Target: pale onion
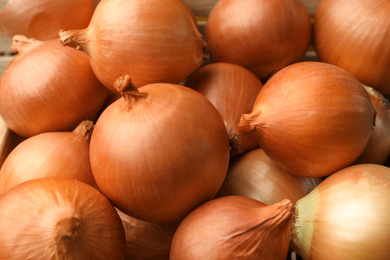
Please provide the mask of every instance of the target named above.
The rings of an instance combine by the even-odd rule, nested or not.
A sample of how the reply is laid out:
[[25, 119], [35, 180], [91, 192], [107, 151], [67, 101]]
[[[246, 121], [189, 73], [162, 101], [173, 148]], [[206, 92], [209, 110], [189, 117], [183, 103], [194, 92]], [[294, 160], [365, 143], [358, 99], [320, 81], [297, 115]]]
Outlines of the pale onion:
[[180, 83], [196, 69], [202, 65], [208, 56], [207, 44], [204, 40], [186, 7], [180, 0], [146, 0], [142, 1], [136, 0], [102, 0], [98, 5], [87, 29], [63, 31], [59, 33], [63, 44], [84, 51], [89, 55], [94, 72], [102, 83], [111, 90], [117, 91], [113, 85], [116, 79], [124, 75], [131, 75], [133, 84], [138, 87], [152, 83]]
[[173, 237], [169, 260], [235, 259], [286, 260], [288, 252], [290, 237], [290, 223], [292, 215], [292, 205], [290, 201], [284, 200], [275, 204], [267, 206], [261, 202], [251, 198], [240, 196], [228, 196], [214, 199], [207, 202], [198, 207], [189, 214], [186, 217], [179, 225]]
[[239, 127], [240, 131], [255, 131], [259, 144], [268, 156], [284, 169], [293, 174], [306, 177], [323, 177], [351, 164], [363, 151], [369, 139], [374, 123], [374, 112], [370, 98], [364, 87], [357, 79], [347, 72], [333, 65], [320, 62], [299, 62], [283, 69], [277, 73], [264, 85], [257, 98], [252, 113], [243, 115]]
[[93, 128], [93, 122], [86, 120], [79, 124], [79, 126], [71, 132], [48, 132], [33, 136], [23, 141], [9, 154], [0, 170], [0, 195], [18, 184], [31, 179], [46, 177], [64, 177], [76, 179], [84, 182], [92, 186], [96, 186], [91, 170], [89, 158], [89, 143]]
[[260, 201], [268, 205], [276, 203], [285, 199], [289, 199], [293, 205], [300, 199], [313, 190], [322, 180], [321, 178], [307, 178], [291, 174], [281, 168], [266, 155], [262, 148], [258, 148], [244, 154], [235, 161], [230, 164], [225, 180], [217, 196], [222, 196], [237, 195], [249, 197]]
[[241, 115], [246, 113], [250, 113], [253, 107], [256, 98], [263, 85], [261, 81], [251, 72], [242, 66], [229, 63], [220, 62], [208, 64], [202, 67], [196, 71], [186, 80], [185, 85], [201, 93], [217, 108], [223, 119], [228, 133], [230, 145], [230, 159], [234, 160], [247, 151], [257, 148], [258, 144], [253, 134], [249, 133], [237, 133], [236, 126], [239, 122]]
[[124, 96], [106, 108], [96, 122], [90, 145], [90, 156], [92, 171], [100, 191], [112, 201], [115, 206], [124, 213], [141, 220], [152, 222], [175, 222], [180, 220], [194, 208], [200, 204], [214, 197], [223, 183], [227, 171], [229, 160], [229, 145], [227, 133], [222, 119], [215, 107], [201, 94], [187, 87], [175, 84], [163, 83], [150, 84], [136, 89], [127, 75], [119, 78], [116, 82], [117, 89]]
[[236, 0], [219, 0], [211, 11], [207, 21], [205, 35], [210, 51], [211, 59], [215, 62], [221, 61], [233, 63], [241, 65], [251, 70], [261, 79], [263, 83], [274, 73], [284, 67], [302, 59], [309, 47], [311, 40], [311, 21], [308, 11], [300, 0], [274, 0], [270, 1], [248, 0], [244, 1]]
[[125, 259], [132, 260], [168, 260], [173, 236], [179, 223], [155, 223], [139, 220], [128, 215], [118, 210], [117, 210], [124, 226], [126, 237], [126, 255]]
[[375, 122], [375, 127], [372, 132], [369, 140], [366, 147], [362, 153], [354, 163], [356, 164], [361, 163], [365, 163], [384, 164], [389, 156], [390, 154], [390, 104], [388, 99], [382, 94], [371, 87], [365, 86], [370, 96], [371, 101], [374, 109], [376, 113]]
[[319, 4], [314, 19], [314, 24], [313, 28], [315, 49], [320, 60], [329, 63], [334, 64], [346, 70], [357, 77], [361, 82], [373, 88], [386, 95], [390, 94], [390, 75], [389, 71], [390, 63], [390, 49], [388, 44], [390, 41], [390, 4], [388, 0], [322, 0]]
[[93, 72], [86, 54], [70, 48], [64, 48], [58, 40], [40, 41], [17, 35], [13, 39], [13, 47], [18, 53], [4, 71], [0, 80], [0, 114], [10, 129], [23, 137], [28, 137], [45, 132], [58, 131], [72, 131], [82, 120], [95, 120], [110, 92], [99, 82]]
[[291, 234], [291, 247], [305, 260], [364, 260], [368, 259], [375, 260], [382, 260], [389, 259], [390, 255], [390, 168], [381, 165], [371, 164], [362, 164], [347, 167], [329, 176], [310, 193], [296, 203]]
[[126, 247], [124, 229], [120, 218], [112, 204], [96, 189], [82, 182], [73, 179], [56, 177], [48, 177], [31, 180], [20, 184], [8, 191], [0, 197], [0, 259], [18, 260], [23, 259], [92, 259], [97, 260], [118, 259], [124, 259]]
[[24, 35], [30, 38], [35, 38], [39, 40], [45, 40], [58, 38], [58, 32], [62, 29], [78, 29], [85, 28], [89, 23], [93, 13], [93, 0], [35, 0], [31, 1], [19, 0], [8, 0], [6, 4], [0, 13], [0, 27], [11, 37], [15, 35]]

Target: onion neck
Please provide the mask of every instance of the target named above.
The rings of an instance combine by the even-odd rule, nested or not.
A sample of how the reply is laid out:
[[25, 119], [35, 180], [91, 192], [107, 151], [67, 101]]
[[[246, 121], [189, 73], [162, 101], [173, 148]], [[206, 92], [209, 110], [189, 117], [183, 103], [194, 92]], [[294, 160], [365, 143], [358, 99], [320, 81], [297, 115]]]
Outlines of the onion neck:
[[71, 47], [77, 50], [81, 50], [82, 51], [87, 52], [85, 46], [86, 46], [88, 42], [87, 27], [86, 29], [72, 30], [60, 30], [59, 34], [61, 43], [65, 46]]
[[56, 252], [60, 256], [64, 256], [70, 251], [73, 244], [77, 243], [80, 234], [79, 230], [80, 220], [77, 218], [72, 217], [70, 218], [61, 219], [57, 224], [55, 230], [55, 240], [57, 248]]
[[256, 113], [247, 114], [243, 114], [241, 117], [239, 122], [237, 126], [237, 131], [240, 133], [245, 133], [255, 131], [256, 127], [259, 123], [260, 120], [259, 119], [261, 112], [254, 112]]
[[86, 138], [89, 142], [93, 131], [94, 126], [94, 122], [90, 120], [84, 120], [73, 130], [73, 134], [74, 133], [81, 136], [85, 138]]
[[143, 100], [147, 98], [148, 94], [139, 92], [137, 87], [131, 82], [131, 79], [129, 75], [124, 75], [115, 80], [114, 84], [114, 88], [119, 92], [121, 93], [127, 105], [127, 108], [130, 110], [139, 100]]
[[33, 38], [27, 38], [26, 36], [20, 35], [14, 35], [12, 39], [12, 47], [11, 45], [12, 50], [18, 53], [22, 53], [21, 54], [29, 52], [34, 49], [38, 46], [39, 46], [44, 42], [35, 39]]

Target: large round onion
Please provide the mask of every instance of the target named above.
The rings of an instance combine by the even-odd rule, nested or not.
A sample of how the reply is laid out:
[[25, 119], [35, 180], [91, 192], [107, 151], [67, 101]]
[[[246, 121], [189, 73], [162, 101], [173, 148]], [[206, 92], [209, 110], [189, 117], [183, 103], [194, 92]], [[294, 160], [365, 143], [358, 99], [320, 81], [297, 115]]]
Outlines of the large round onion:
[[308, 11], [300, 0], [274, 0], [270, 1], [248, 0], [243, 1], [239, 0], [219, 0], [210, 12], [206, 26], [205, 36], [209, 45], [211, 57], [214, 62], [220, 61], [233, 63], [241, 65], [251, 70], [264, 82], [274, 73], [284, 67], [303, 58], [309, 46], [311, 39], [311, 21]]
[[124, 259], [126, 247], [124, 230], [121, 220], [112, 204], [98, 191], [85, 183], [67, 178], [53, 177], [48, 177], [27, 181], [9, 190], [0, 197], [0, 259], [18, 260], [23, 259], [93, 259], [97, 260], [118, 259]]
[[194, 90], [180, 85], [165, 83], [149, 84], [138, 89], [131, 84], [129, 76], [118, 78], [116, 84], [123, 97], [106, 108], [97, 121], [92, 136], [90, 146], [90, 154], [92, 171], [99, 189], [112, 201], [117, 208], [126, 214], [144, 221], [155, 222], [172, 222], [179, 221], [194, 208], [200, 204], [214, 197], [221, 186], [226, 175], [229, 161], [229, 145], [227, 133], [222, 118], [214, 106], [202, 95]]
[[390, 4], [388, 0], [321, 0], [316, 12], [314, 19], [314, 38], [315, 48], [319, 58], [322, 61], [334, 64], [346, 70], [357, 77], [361, 82], [377, 90], [386, 95], [390, 94], [390, 75], [389, 71], [390, 63], [390, 48], [387, 46], [390, 41]]
[[323, 177], [351, 164], [361, 154], [368, 142], [373, 128], [374, 118], [374, 110], [369, 96], [363, 85], [349, 73], [333, 65], [320, 62], [300, 62], [283, 69], [277, 73], [264, 85], [257, 98], [252, 113], [243, 115], [239, 126], [242, 131], [255, 131], [258, 142], [267, 155], [284, 169], [293, 174], [308, 177]]

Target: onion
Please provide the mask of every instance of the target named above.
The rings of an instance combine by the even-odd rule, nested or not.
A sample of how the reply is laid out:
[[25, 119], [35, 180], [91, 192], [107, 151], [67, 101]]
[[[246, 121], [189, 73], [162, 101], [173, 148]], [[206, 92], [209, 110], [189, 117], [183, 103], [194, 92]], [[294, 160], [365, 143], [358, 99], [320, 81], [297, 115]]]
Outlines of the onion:
[[80, 49], [89, 55], [94, 72], [102, 83], [111, 90], [117, 91], [113, 85], [116, 79], [127, 74], [132, 76], [133, 84], [138, 87], [152, 83], [179, 83], [191, 74], [194, 70], [202, 65], [208, 56], [208, 48], [185, 5], [179, 0], [163, 0], [159, 1], [149, 0], [144, 1], [132, 0], [104, 0], [99, 3], [87, 28], [79, 30], [60, 31], [61, 42], [65, 45]]
[[374, 260], [389, 259], [390, 253], [390, 168], [381, 165], [369, 164], [361, 164], [347, 167], [329, 176], [310, 193], [296, 203], [293, 226], [291, 234], [291, 246], [304, 260], [309, 259], [321, 260], [326, 259], [343, 260], [350, 259], [357, 260], [370, 259]]
[[375, 123], [375, 127], [371, 134], [370, 138], [367, 145], [362, 153], [354, 163], [356, 164], [363, 163], [384, 164], [390, 155], [390, 104], [387, 98], [379, 92], [372, 88], [367, 86], [365, 86], [370, 96], [373, 107], [376, 112]]
[[236, 0], [220, 0], [215, 5], [210, 12], [206, 26], [205, 36], [210, 49], [211, 59], [215, 62], [229, 62], [244, 66], [252, 71], [264, 82], [274, 73], [284, 67], [293, 63], [301, 60], [309, 47], [311, 40], [311, 21], [308, 11], [300, 0], [278, 0], [268, 1], [248, 0], [244, 1]]
[[123, 97], [115, 102], [105, 109], [97, 121], [91, 138], [90, 149], [90, 156], [92, 171], [97, 184], [102, 193], [110, 199], [117, 208], [126, 214], [143, 221], [163, 223], [179, 221], [194, 208], [200, 204], [214, 197], [221, 186], [226, 175], [229, 161], [229, 149], [227, 133], [221, 116], [212, 104], [201, 94], [189, 88], [180, 85], [165, 83], [150, 84], [136, 89], [127, 75], [116, 80], [116, 86]]
[[349, 73], [333, 65], [320, 62], [299, 62], [283, 69], [277, 73], [264, 85], [257, 98], [252, 113], [243, 115], [239, 127], [239, 131], [255, 131], [259, 144], [268, 156], [282, 168], [290, 173], [306, 177], [323, 177], [351, 164], [363, 151], [370, 137], [374, 120], [374, 112], [368, 93], [360, 82]]
[[390, 41], [390, 22], [389, 18], [390, 10], [390, 4], [388, 0], [322, 0], [318, 6], [314, 19], [314, 42], [318, 58], [322, 61], [336, 65], [344, 69], [354, 75], [363, 83], [373, 88], [386, 95], [390, 94], [390, 75], [389, 71], [390, 63], [390, 48], [387, 46]]
[[55, 176], [73, 178], [91, 185], [96, 186], [91, 170], [89, 156], [89, 142], [93, 127], [93, 122], [86, 120], [81, 123], [73, 132], [48, 132], [33, 136], [23, 141], [9, 154], [0, 170], [0, 195], [18, 184], [26, 181], [32, 179]]
[[240, 196], [228, 196], [214, 199], [203, 204], [190, 213], [180, 224], [174, 235], [171, 247], [170, 260], [183, 259], [189, 260], [202, 259], [244, 259], [285, 260], [288, 254], [290, 235], [290, 222], [292, 214], [292, 205], [288, 200], [284, 200], [278, 203], [268, 206], [254, 199]]
[[27, 181], [9, 190], [0, 197], [0, 259], [102, 259], [123, 259], [125, 255], [125, 234], [121, 221], [114, 207], [102, 194], [92, 187], [82, 182], [68, 178], [48, 177]]
[[125, 230], [126, 238], [126, 255], [125, 259], [134, 260], [169, 260], [170, 249], [174, 233], [177, 229], [178, 223], [172, 223], [162, 224], [143, 221], [132, 217], [118, 210], [119, 217], [120, 216]]
[[7, 67], [0, 79], [0, 114], [10, 129], [23, 137], [30, 137], [44, 132], [63, 131], [71, 131], [83, 120], [95, 120], [110, 92], [99, 82], [93, 72], [87, 55], [70, 48], [64, 48], [58, 40], [39, 41], [16, 35], [13, 39], [13, 48], [19, 52]]
[[286, 199], [290, 200], [293, 205], [300, 199], [313, 190], [322, 180], [321, 178], [311, 178], [301, 177], [289, 173], [281, 168], [266, 155], [263, 149], [259, 148], [248, 152], [243, 155], [235, 161], [230, 164], [225, 180], [217, 196], [222, 196], [237, 195], [249, 197], [260, 201], [268, 205], [270, 205]]
[[41, 40], [45, 40], [58, 38], [58, 33], [60, 29], [80, 29], [88, 26], [90, 20], [93, 12], [93, 0], [68, 0], [64, 1], [42, 0], [27, 1], [23, 0], [8, 0], [6, 4], [0, 13], [0, 26], [9, 36], [20, 35], [24, 35], [30, 38], [35, 38]]
[[257, 148], [258, 144], [254, 135], [244, 133], [240, 134], [236, 131], [236, 126], [239, 122], [241, 115], [245, 113], [250, 113], [253, 107], [256, 98], [263, 85], [261, 82], [253, 73], [241, 66], [233, 64], [220, 62], [221, 63], [213, 63], [202, 67], [195, 72], [186, 80], [185, 85], [201, 93], [217, 108], [223, 119], [228, 133], [230, 144], [230, 156], [233, 161], [242, 154], [247, 151]]

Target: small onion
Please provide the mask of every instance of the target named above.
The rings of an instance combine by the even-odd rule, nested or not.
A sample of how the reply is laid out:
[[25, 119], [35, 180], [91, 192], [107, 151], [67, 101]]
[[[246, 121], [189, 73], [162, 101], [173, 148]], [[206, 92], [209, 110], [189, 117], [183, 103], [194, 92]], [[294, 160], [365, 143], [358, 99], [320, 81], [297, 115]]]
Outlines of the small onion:
[[243, 1], [237, 0], [220, 0], [214, 6], [209, 15], [206, 27], [205, 35], [210, 51], [211, 59], [215, 62], [229, 62], [244, 66], [252, 71], [264, 82], [273, 74], [284, 67], [293, 63], [301, 60], [309, 47], [311, 40], [311, 22], [309, 14], [306, 8], [300, 0], [275, 0], [269, 1], [247, 0]]
[[240, 131], [255, 131], [259, 144], [268, 156], [284, 169], [293, 174], [306, 177], [323, 177], [331, 174], [336, 171], [353, 163], [363, 151], [370, 137], [374, 122], [375, 115], [369, 95], [362, 84], [349, 73], [333, 65], [320, 62], [299, 62], [283, 69], [277, 73], [264, 85], [257, 98], [252, 113], [243, 115], [239, 127]]
[[133, 84], [138, 87], [152, 83], [179, 83], [191, 74], [194, 70], [202, 65], [208, 56], [207, 44], [203, 39], [187, 8], [180, 0], [162, 0], [158, 1], [150, 0], [102, 0], [98, 5], [87, 28], [79, 30], [60, 31], [60, 37], [63, 44], [84, 51], [89, 55], [93, 69], [98, 78], [105, 86], [113, 91], [117, 91], [113, 85], [114, 81], [121, 76], [127, 74], [132, 76]]
[[371, 164], [361, 164], [347, 167], [329, 176], [310, 193], [296, 203], [291, 234], [291, 247], [305, 260], [350, 260], [364, 260], [368, 259], [375, 260], [382, 260], [389, 259], [390, 255], [390, 168], [381, 165]]
[[237, 196], [229, 196], [213, 199], [203, 204], [194, 210], [181, 222], [174, 235], [171, 247], [170, 260], [177, 260], [230, 259], [252, 259], [275, 260], [286, 260], [288, 252], [290, 237], [290, 222], [292, 215], [292, 205], [288, 200], [284, 200], [275, 204], [268, 206], [259, 201], [247, 197]]
[[13, 39], [13, 48], [19, 52], [7, 67], [0, 79], [0, 114], [10, 129], [23, 137], [28, 137], [45, 132], [60, 131], [72, 131], [82, 120], [95, 120], [110, 92], [99, 82], [93, 72], [87, 55], [70, 48], [64, 48], [58, 40], [40, 41], [17, 35]]
[[129, 76], [119, 77], [115, 84], [123, 97], [106, 108], [97, 121], [91, 138], [90, 149], [90, 156], [92, 171], [97, 184], [102, 193], [110, 199], [117, 208], [126, 214], [144, 221], [153, 222], [175, 222], [180, 220], [194, 208], [200, 204], [214, 197], [221, 186], [226, 175], [229, 162], [229, 150], [228, 137], [222, 118], [214, 106], [201, 94], [187, 87], [175, 84], [163, 83], [149, 84], [138, 89], [132, 85]]
[[64, 1], [52, 0], [35, 0], [31, 1], [19, 0], [8, 0], [6, 4], [0, 13], [0, 26], [9, 36], [22, 35], [31, 38], [35, 38], [39, 40], [45, 40], [58, 38], [58, 31], [61, 29], [80, 29], [86, 27], [89, 23], [93, 13], [93, 0], [68, 0]]
[[390, 41], [390, 4], [388, 0], [321, 0], [318, 6], [314, 19], [314, 25], [313, 27], [315, 48], [319, 59], [324, 62], [331, 63], [344, 69], [358, 78], [362, 83], [371, 87], [386, 95], [390, 94], [390, 75], [389, 71], [390, 63], [390, 48], [387, 46]]
[[263, 86], [261, 82], [253, 73], [241, 66], [228, 63], [219, 62], [206, 65], [196, 71], [186, 80], [185, 85], [201, 93], [217, 108], [223, 119], [228, 133], [230, 144], [230, 157], [233, 161], [242, 154], [247, 151], [257, 148], [258, 144], [253, 134], [243, 133], [237, 133], [236, 126], [239, 122], [241, 115], [245, 113], [250, 113], [253, 107], [256, 97]]
[[0, 197], [0, 259], [18, 260], [23, 259], [92, 259], [97, 260], [118, 259], [124, 259], [126, 246], [124, 229], [120, 218], [112, 204], [98, 191], [85, 183], [67, 178], [53, 177], [47, 177], [24, 182], [9, 190]]
[[285, 199], [289, 199], [293, 205], [300, 199], [313, 190], [322, 180], [321, 178], [308, 178], [290, 174], [281, 168], [266, 155], [263, 149], [259, 148], [248, 152], [243, 155], [235, 161], [230, 164], [225, 180], [217, 196], [222, 196], [237, 195], [249, 197], [260, 201], [268, 205], [276, 203]]
[[0, 195], [18, 184], [26, 181], [32, 179], [55, 176], [73, 178], [93, 186], [96, 186], [91, 170], [89, 156], [89, 142], [93, 127], [93, 122], [88, 120], [82, 122], [73, 132], [48, 132], [33, 136], [23, 141], [9, 154], [0, 170]]

